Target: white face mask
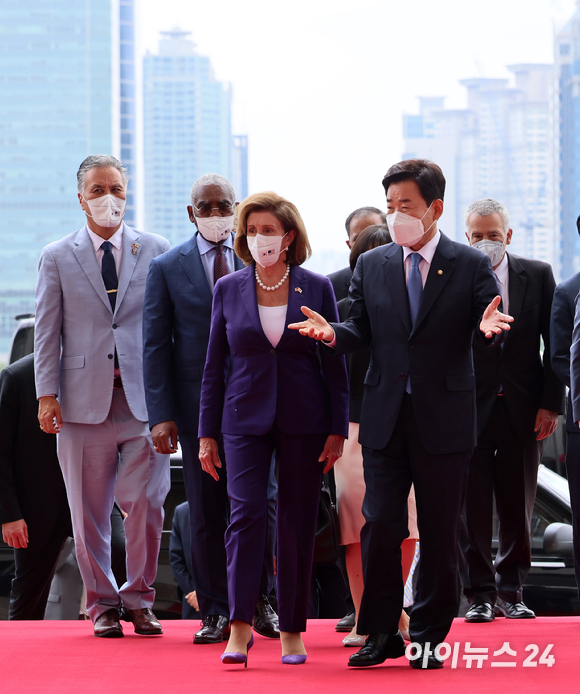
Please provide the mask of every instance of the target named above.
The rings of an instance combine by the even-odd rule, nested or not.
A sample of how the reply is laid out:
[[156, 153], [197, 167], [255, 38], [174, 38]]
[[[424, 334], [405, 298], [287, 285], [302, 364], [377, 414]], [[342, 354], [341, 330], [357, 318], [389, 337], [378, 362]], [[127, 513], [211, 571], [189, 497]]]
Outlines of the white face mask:
[[430, 204], [427, 210], [421, 219], [412, 216], [402, 212], [397, 212], [387, 215], [387, 224], [393, 241], [400, 246], [411, 247], [417, 244], [435, 223], [435, 221], [425, 230], [422, 220], [429, 210], [431, 206]]
[[482, 240], [472, 244], [472, 247], [484, 253], [490, 258], [493, 268], [496, 268], [502, 261], [505, 251], [506, 245], [500, 241]]
[[100, 197], [89, 200], [83, 198], [90, 210], [91, 214], [86, 213], [100, 227], [112, 228], [118, 226], [121, 222], [125, 213], [126, 201], [111, 194], [107, 194]]
[[218, 243], [226, 239], [233, 229], [234, 223], [234, 214], [226, 217], [216, 216], [212, 216], [203, 218], [195, 216], [195, 221], [197, 228], [202, 236], [208, 241], [212, 243]]
[[287, 234], [283, 236], [267, 236], [260, 234], [253, 236], [247, 236], [247, 244], [254, 261], [264, 268], [275, 264], [282, 252], [287, 251], [288, 245], [282, 250], [282, 241]]

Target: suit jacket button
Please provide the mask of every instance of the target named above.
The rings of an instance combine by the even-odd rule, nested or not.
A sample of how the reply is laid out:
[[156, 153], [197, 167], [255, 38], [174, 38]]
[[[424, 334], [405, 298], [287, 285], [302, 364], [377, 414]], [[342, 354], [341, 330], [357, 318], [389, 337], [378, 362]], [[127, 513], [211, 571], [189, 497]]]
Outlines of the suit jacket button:
[[108, 359], [113, 359], [113, 354], [108, 354]]
[[275, 353], [276, 355], [276, 351], [275, 349], [271, 349], [270, 352], [270, 353], [274, 355]]
[[117, 327], [117, 324], [113, 324], [112, 327], [113, 329], [117, 329], [118, 325]]
[[406, 374], [401, 373], [400, 375], [400, 379], [404, 380], [406, 378], [405, 375]]

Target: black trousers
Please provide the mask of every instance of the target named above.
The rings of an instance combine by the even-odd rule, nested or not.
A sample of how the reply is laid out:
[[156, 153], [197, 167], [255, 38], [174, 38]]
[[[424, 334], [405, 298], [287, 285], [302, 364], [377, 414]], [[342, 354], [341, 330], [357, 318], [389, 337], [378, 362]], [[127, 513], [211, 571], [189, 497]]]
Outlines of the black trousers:
[[567, 476], [570, 493], [573, 527], [573, 546], [575, 570], [577, 585], [580, 590], [580, 430], [576, 433], [567, 432], [566, 463]]
[[[490, 420], [479, 438], [477, 446], [470, 461], [465, 514], [468, 541], [465, 556], [467, 567], [467, 580], [463, 590], [471, 603], [486, 602], [495, 603], [496, 597], [511, 602], [522, 601], [522, 587], [530, 568], [531, 558], [530, 528], [536, 492], [538, 467], [544, 444], [531, 436], [527, 442], [520, 441], [514, 431], [503, 396], [498, 396]], [[493, 503], [494, 495], [499, 525], [499, 548], [494, 566], [491, 556]]]
[[364, 468], [366, 491], [362, 509], [366, 522], [361, 532], [364, 581], [365, 585], [357, 628], [359, 634], [396, 633], [403, 603], [403, 585], [400, 545], [408, 535], [407, 520], [407, 500], [412, 482], [415, 488], [421, 551], [421, 564], [418, 577], [416, 597], [410, 620], [410, 633], [412, 641], [438, 643], [444, 640], [457, 613], [459, 598], [458, 563], [458, 544], [459, 522], [464, 501], [468, 462], [472, 451], [462, 451], [441, 455], [429, 453], [421, 443], [412, 405], [412, 396], [406, 394], [393, 435], [384, 450], [376, 450], [363, 447]]
[[9, 620], [43, 620], [52, 581], [54, 575], [59, 555], [66, 539], [72, 535], [70, 513], [65, 494], [63, 494], [54, 528], [50, 536], [42, 546], [38, 547], [33, 544], [26, 548], [14, 549], [15, 569], [15, 576], [12, 581], [9, 608]]

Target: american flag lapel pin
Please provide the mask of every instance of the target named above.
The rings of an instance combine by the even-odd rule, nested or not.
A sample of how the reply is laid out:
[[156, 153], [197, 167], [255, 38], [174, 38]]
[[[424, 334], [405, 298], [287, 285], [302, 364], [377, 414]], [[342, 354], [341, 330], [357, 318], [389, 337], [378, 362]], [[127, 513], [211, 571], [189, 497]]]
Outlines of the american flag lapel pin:
[[137, 255], [140, 247], [140, 244], [136, 243], [133, 243], [131, 247], [131, 251], [133, 255]]
[[302, 289], [299, 287], [295, 287], [295, 292], [297, 292], [301, 294], [302, 293]]

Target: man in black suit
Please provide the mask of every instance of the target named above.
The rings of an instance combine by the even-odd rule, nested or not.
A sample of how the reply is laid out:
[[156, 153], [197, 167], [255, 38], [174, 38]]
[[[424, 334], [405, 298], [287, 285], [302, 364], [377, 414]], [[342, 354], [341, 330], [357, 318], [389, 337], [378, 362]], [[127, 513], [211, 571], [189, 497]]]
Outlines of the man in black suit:
[[43, 619], [52, 580], [60, 552], [67, 538], [73, 535], [65, 487], [56, 452], [56, 439], [40, 430], [37, 418], [38, 405], [35, 388], [33, 355], [29, 355], [2, 370], [0, 376], [0, 516], [4, 541], [14, 548], [15, 576], [12, 582], [9, 610], [9, 620]]
[[[345, 226], [348, 238], [346, 242], [347, 246], [351, 249], [356, 239], [360, 233], [369, 226], [386, 224], [386, 217], [384, 212], [375, 207], [366, 206], [357, 209], [350, 213], [345, 222]], [[328, 276], [333, 286], [337, 302], [347, 297], [349, 289], [352, 273], [350, 265], [340, 270], [330, 274]]]
[[371, 666], [405, 654], [404, 642], [397, 628], [403, 602], [400, 543], [407, 537], [407, 499], [412, 482], [415, 487], [421, 545], [421, 567], [410, 625], [411, 640], [416, 643], [412, 668], [440, 668], [443, 664], [436, 647], [445, 639], [457, 611], [459, 596], [457, 572], [459, 519], [463, 505], [469, 458], [476, 442], [475, 387], [471, 346], [474, 328], [490, 343], [508, 329], [511, 318], [497, 311], [500, 301], [489, 258], [469, 247], [449, 240], [436, 227], [443, 210], [445, 179], [438, 165], [426, 160], [406, 160], [391, 167], [383, 180], [388, 206], [387, 222], [394, 242], [360, 255], [351, 282], [349, 317], [344, 324], [330, 324], [305, 306], [303, 310], [308, 320], [294, 325], [301, 333], [329, 343], [340, 353], [371, 346], [371, 362], [366, 378], [359, 439], [363, 448], [366, 493], [362, 508], [366, 522], [361, 533], [365, 585], [357, 631], [369, 634], [366, 644], [348, 660], [351, 666]]
[[[580, 590], [580, 429], [573, 413], [572, 392], [571, 354], [570, 353], [575, 325], [575, 317], [578, 295], [580, 291], [580, 271], [556, 286], [553, 299], [550, 328], [552, 365], [555, 372], [562, 382], [571, 389], [569, 395], [567, 406], [566, 427], [567, 440], [566, 445], [566, 467], [572, 513], [575, 573], [577, 584]], [[577, 365], [574, 370], [576, 379], [580, 376]], [[580, 215], [577, 220], [577, 228], [580, 235]], [[580, 392], [577, 384], [574, 392]]]
[[[473, 346], [477, 391], [478, 444], [470, 461], [465, 513], [468, 542], [465, 551], [467, 574], [464, 592], [471, 605], [465, 616], [466, 622], [490, 622], [496, 614], [514, 619], [534, 618], [535, 614], [522, 601], [522, 587], [531, 565], [530, 526], [536, 492], [537, 472], [545, 440], [556, 429], [558, 413], [563, 412], [564, 389], [551, 366], [549, 324], [555, 282], [550, 264], [505, 253], [512, 236], [507, 208], [493, 199], [482, 199], [471, 204], [465, 214], [468, 242], [490, 257], [502, 298], [502, 308], [514, 318], [513, 327], [502, 345], [487, 349], [475, 338]], [[491, 557], [493, 500], [494, 496], [499, 524], [499, 548], [494, 564]]]

